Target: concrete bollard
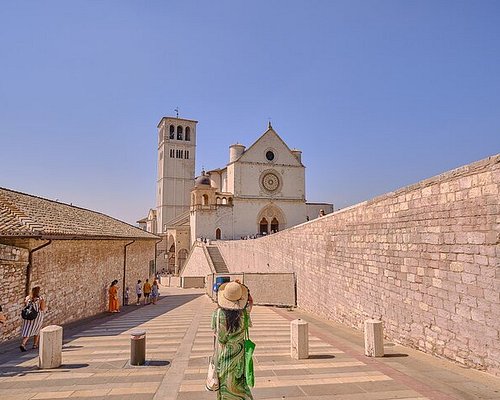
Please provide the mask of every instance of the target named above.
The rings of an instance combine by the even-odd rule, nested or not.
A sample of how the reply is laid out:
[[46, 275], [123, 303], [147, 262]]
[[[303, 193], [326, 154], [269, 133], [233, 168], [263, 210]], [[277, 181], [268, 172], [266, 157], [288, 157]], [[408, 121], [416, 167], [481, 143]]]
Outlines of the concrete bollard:
[[383, 329], [382, 321], [373, 319], [369, 319], [365, 321], [364, 326], [365, 353], [366, 356], [373, 357], [384, 357]]
[[40, 335], [39, 358], [39, 368], [46, 369], [57, 368], [61, 366], [62, 362], [63, 327], [56, 325], [51, 325], [41, 329]]
[[295, 359], [307, 359], [309, 356], [308, 333], [308, 323], [300, 319], [292, 320], [290, 326], [291, 328], [291, 357]]
[[130, 365], [145, 365], [146, 339], [146, 331], [140, 330], [142, 331], [135, 331], [131, 332], [131, 346]]

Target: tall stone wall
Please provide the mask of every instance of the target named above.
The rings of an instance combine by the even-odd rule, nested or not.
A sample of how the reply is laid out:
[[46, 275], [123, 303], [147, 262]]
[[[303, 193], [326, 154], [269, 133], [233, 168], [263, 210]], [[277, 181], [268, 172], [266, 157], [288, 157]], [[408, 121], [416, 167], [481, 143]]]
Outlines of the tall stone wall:
[[25, 286], [26, 267], [28, 262], [28, 251], [10, 246], [0, 244], [0, 304], [7, 319], [6, 323], [0, 326], [0, 342], [14, 337], [20, 333], [20, 320], [19, 316], [22, 309], [24, 296]]
[[366, 318], [374, 317], [383, 319], [387, 338], [421, 350], [500, 375], [500, 212], [499, 197], [500, 175], [500, 154], [315, 220], [261, 239], [217, 243], [231, 271], [260, 272], [295, 272], [297, 276], [298, 307], [359, 329]]
[[[131, 241], [109, 240], [54, 240], [51, 244], [33, 254], [32, 286], [41, 285], [41, 294], [46, 299], [48, 308], [44, 320], [44, 325], [55, 324], [63, 324], [98, 314], [107, 310], [108, 300], [107, 290], [114, 279], [118, 280], [120, 305], [122, 301], [124, 251], [124, 245]], [[6, 305], [2, 304], [8, 312], [8, 325], [1, 331], [0, 342], [19, 335], [21, 323], [20, 313], [23, 302], [28, 250], [0, 245], [0, 273], [2, 294], [7, 291]], [[126, 284], [130, 289], [131, 301], [135, 301], [135, 285], [138, 279], [144, 280], [149, 277], [149, 262], [154, 259], [154, 241], [138, 241], [127, 247]], [[10, 258], [16, 258], [10, 261], [8, 251], [12, 252]]]

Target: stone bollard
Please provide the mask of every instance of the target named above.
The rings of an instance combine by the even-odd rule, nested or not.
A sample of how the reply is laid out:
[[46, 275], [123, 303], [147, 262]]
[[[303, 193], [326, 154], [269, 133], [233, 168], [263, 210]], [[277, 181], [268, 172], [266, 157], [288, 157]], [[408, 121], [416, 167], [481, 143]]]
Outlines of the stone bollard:
[[131, 346], [130, 365], [145, 365], [146, 339], [146, 331], [141, 330], [139, 331], [135, 331], [131, 332]]
[[51, 325], [41, 329], [40, 335], [39, 358], [39, 368], [44, 369], [48, 369], [60, 367], [62, 363], [62, 354], [63, 332], [63, 327], [56, 325]]
[[295, 359], [307, 359], [309, 356], [308, 333], [308, 323], [300, 319], [297, 319], [292, 321], [290, 325], [291, 329], [291, 357]]
[[366, 356], [373, 357], [384, 357], [383, 328], [382, 321], [373, 319], [369, 319], [365, 320], [364, 327], [365, 353]]

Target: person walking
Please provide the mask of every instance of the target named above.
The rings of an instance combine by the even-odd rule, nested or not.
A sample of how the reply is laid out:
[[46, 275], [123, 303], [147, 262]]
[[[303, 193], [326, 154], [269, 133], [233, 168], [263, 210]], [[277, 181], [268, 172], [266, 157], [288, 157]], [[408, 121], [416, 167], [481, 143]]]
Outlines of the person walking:
[[155, 304], [156, 304], [157, 301], [159, 296], [159, 288], [157, 280], [154, 280], [153, 283], [151, 290], [151, 295], [152, 303]]
[[114, 279], [110, 286], [108, 291], [109, 295], [109, 312], [116, 313], [116, 312], [120, 312], [119, 307], [118, 293], [118, 289], [117, 285], [118, 281]]
[[143, 281], [139, 280], [138, 281], [135, 288], [137, 298], [136, 305], [140, 305], [140, 301], [142, 294], [142, 282]]
[[39, 336], [40, 330], [42, 326], [44, 317], [44, 313], [46, 309], [46, 302], [40, 294], [40, 286], [36, 286], [31, 289], [31, 294], [25, 298], [25, 306], [27, 306], [31, 303], [36, 311], [37, 315], [33, 320], [23, 319], [23, 323], [21, 331], [22, 337], [21, 343], [19, 347], [22, 352], [26, 352], [27, 350], [26, 346], [29, 339], [32, 335], [34, 338], [33, 345], [33, 349], [37, 349], [39, 345]]
[[253, 303], [247, 287], [239, 282], [234, 281], [222, 284], [219, 288], [217, 297], [218, 309], [213, 312], [211, 326], [217, 339], [216, 344], [218, 348], [218, 366], [219, 388], [217, 395], [217, 400], [228, 400], [233, 399], [254, 400], [245, 378], [245, 357], [244, 350], [245, 330], [251, 325], [249, 316]]
[[145, 305], [150, 303], [151, 285], [148, 280], [147, 278], [143, 286], [144, 300]]

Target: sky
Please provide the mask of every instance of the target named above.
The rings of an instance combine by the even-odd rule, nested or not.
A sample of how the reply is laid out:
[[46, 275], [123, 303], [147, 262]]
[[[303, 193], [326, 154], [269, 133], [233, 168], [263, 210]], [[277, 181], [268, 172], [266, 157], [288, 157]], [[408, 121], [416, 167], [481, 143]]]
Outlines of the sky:
[[268, 120], [290, 148], [300, 148], [306, 171], [307, 201], [333, 202], [337, 210], [500, 152], [500, 1], [401, 1], [353, 0], [155, 1], [13, 1], [0, 0], [0, 186], [102, 212], [133, 224], [155, 206], [157, 147], [157, 123], [178, 107], [182, 118], [198, 120], [196, 160], [196, 171], [222, 167], [229, 161], [229, 145], [238, 142], [249, 146], [267, 129]]

